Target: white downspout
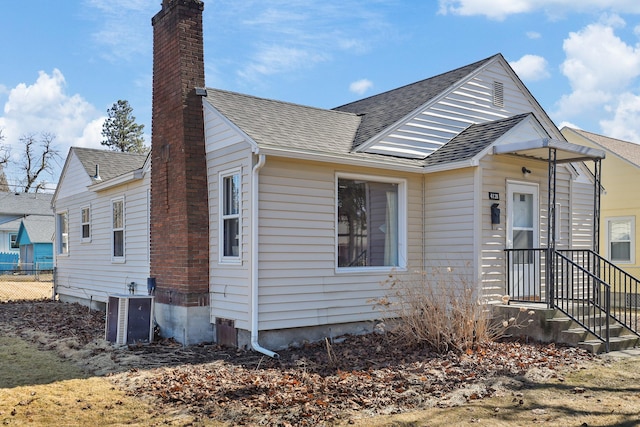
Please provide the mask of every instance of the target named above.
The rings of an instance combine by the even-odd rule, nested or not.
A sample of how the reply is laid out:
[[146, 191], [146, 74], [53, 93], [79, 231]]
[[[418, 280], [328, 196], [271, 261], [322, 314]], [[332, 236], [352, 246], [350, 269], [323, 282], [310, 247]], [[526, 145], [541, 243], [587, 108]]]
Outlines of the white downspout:
[[259, 183], [259, 171], [264, 166], [266, 158], [264, 154], [259, 154], [258, 161], [254, 166], [252, 170], [251, 197], [251, 347], [255, 350], [273, 358], [279, 358], [278, 354], [261, 346], [258, 341], [258, 337], [259, 333], [258, 328], [258, 312], [259, 308], [258, 299], [258, 268], [259, 262], [258, 258], [259, 252], [259, 243], [258, 239], [259, 235], [259, 209], [258, 205], [259, 201], [259, 193], [258, 189]]

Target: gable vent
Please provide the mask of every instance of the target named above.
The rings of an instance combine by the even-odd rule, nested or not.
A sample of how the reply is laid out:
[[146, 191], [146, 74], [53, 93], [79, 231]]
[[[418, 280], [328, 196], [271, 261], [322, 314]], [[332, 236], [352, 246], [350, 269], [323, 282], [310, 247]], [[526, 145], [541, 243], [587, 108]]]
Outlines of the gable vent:
[[503, 107], [504, 105], [504, 86], [502, 82], [494, 81], [493, 84], [493, 105], [497, 107]]

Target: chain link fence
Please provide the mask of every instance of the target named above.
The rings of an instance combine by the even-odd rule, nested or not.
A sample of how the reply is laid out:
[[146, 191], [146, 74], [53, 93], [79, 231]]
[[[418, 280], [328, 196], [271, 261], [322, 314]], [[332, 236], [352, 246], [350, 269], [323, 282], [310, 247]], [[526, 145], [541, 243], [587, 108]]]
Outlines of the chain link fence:
[[24, 300], [36, 300], [48, 298], [52, 298], [54, 281], [54, 273], [50, 270], [40, 270], [34, 266], [30, 268], [20, 269], [0, 269], [0, 303], [9, 301]]

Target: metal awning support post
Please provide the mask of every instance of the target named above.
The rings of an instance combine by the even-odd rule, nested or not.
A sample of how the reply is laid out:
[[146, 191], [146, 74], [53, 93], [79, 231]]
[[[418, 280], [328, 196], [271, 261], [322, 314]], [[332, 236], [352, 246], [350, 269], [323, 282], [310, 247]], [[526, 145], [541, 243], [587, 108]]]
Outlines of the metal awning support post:
[[554, 265], [556, 218], [556, 168], [557, 164], [556, 160], [557, 154], [555, 148], [549, 147], [548, 162], [548, 194], [547, 217], [547, 242], [546, 269], [546, 280], [548, 292], [546, 293], [547, 297], [547, 304], [549, 308], [553, 308], [555, 297], [555, 272]]
[[599, 250], [600, 242], [599, 238], [600, 234], [600, 220], [601, 198], [601, 159], [597, 157], [594, 161], [594, 176], [595, 180], [594, 187], [594, 196], [593, 241], [593, 251], [597, 254], [599, 254]]

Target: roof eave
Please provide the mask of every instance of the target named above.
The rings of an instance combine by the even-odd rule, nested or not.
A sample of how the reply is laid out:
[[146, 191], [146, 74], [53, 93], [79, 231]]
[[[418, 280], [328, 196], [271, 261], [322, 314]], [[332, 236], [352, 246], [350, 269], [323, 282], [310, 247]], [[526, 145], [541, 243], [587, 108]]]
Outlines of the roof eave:
[[143, 169], [138, 169], [102, 182], [95, 183], [87, 188], [91, 191], [98, 192], [132, 182], [137, 181], [142, 179], [144, 175]]

